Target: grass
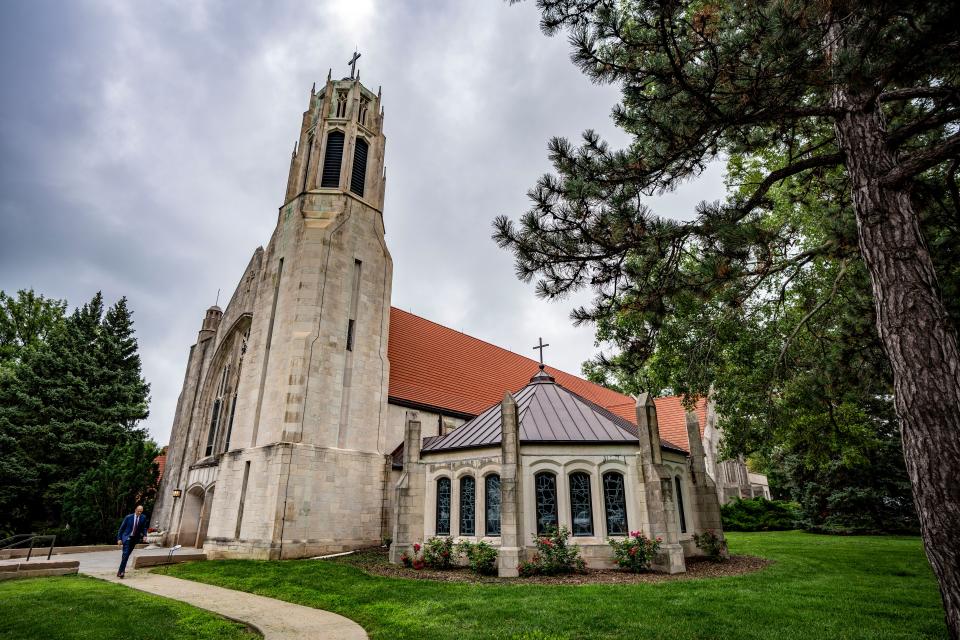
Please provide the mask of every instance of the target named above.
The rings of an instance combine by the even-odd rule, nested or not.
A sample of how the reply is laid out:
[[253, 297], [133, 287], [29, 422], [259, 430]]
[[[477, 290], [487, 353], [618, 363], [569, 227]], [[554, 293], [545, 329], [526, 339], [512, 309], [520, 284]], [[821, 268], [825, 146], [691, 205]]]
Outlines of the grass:
[[760, 572], [744, 576], [651, 584], [562, 586], [545, 585], [444, 583], [372, 576], [345, 562], [317, 561], [222, 561], [179, 565], [160, 569], [165, 573], [337, 612], [360, 623], [373, 638], [497, 639], [550, 640], [599, 638], [726, 639], [746, 638], [799, 639], [888, 639], [945, 638], [946, 630], [937, 585], [925, 559], [919, 537], [839, 537], [790, 532], [728, 533], [732, 552], [767, 557], [776, 562]]
[[50, 639], [67, 640], [161, 640], [184, 639], [251, 640], [257, 637], [244, 626], [189, 605], [85, 576], [64, 576], [0, 581], [0, 638], [14, 640]]

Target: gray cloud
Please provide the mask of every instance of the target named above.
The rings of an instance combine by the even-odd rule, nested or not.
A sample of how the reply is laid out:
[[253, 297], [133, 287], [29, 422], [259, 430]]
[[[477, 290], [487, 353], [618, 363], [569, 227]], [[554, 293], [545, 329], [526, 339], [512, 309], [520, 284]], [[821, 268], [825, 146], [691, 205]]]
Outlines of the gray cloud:
[[[109, 300], [129, 296], [153, 399], [148, 427], [160, 443], [167, 440], [189, 346], [218, 288], [228, 297], [254, 248], [268, 240], [284, 190], [289, 157], [312, 81], [323, 82], [329, 66], [342, 77], [350, 53], [359, 46], [361, 80], [371, 88], [383, 85], [387, 139], [386, 237], [395, 261], [393, 304], [529, 356], [539, 335], [552, 344], [546, 355], [551, 363], [574, 373], [595, 350], [591, 329], [571, 327], [567, 314], [577, 300], [551, 303], [535, 299], [532, 287], [515, 280], [511, 257], [490, 242], [491, 219], [501, 213], [517, 216], [528, 207], [525, 193], [549, 167], [545, 147], [550, 135], [578, 137], [585, 128], [595, 128], [617, 145], [626, 141], [608, 119], [617, 90], [591, 84], [570, 62], [566, 40], [542, 36], [533, 4], [400, 2], [370, 1], [229, 3], [224, 0], [138, 3], [125, 1], [41, 2], [26, 1], [0, 4], [0, 106], [0, 289], [32, 288], [78, 305], [101, 288]], [[705, 177], [653, 203], [659, 213], [688, 218], [696, 201], [722, 195], [722, 172], [714, 166]]]

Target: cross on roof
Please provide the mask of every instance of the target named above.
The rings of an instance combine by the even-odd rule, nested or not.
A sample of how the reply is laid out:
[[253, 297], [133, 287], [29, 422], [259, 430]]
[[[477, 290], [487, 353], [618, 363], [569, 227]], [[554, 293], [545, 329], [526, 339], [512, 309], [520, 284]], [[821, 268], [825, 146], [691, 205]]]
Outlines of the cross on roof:
[[540, 369], [544, 369], [543, 349], [551, 345], [543, 343], [542, 336], [538, 340], [539, 344], [533, 347], [534, 350], [539, 350], [539, 357]]
[[348, 62], [351, 67], [351, 74], [350, 78], [353, 79], [355, 75], [355, 69], [357, 61], [361, 55], [355, 49], [355, 51], [352, 57]]

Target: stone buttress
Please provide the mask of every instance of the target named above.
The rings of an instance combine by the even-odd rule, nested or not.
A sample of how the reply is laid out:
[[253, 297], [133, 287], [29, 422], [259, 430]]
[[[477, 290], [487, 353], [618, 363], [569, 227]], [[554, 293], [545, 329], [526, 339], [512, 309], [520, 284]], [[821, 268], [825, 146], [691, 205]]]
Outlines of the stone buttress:
[[648, 393], [638, 395], [636, 406], [637, 425], [639, 433], [640, 452], [638, 462], [643, 488], [641, 495], [645, 507], [641, 515], [644, 531], [649, 538], [662, 538], [660, 551], [652, 564], [653, 568], [670, 573], [680, 573], [686, 570], [683, 548], [680, 543], [677, 523], [677, 509], [672, 476], [663, 463], [655, 403]]

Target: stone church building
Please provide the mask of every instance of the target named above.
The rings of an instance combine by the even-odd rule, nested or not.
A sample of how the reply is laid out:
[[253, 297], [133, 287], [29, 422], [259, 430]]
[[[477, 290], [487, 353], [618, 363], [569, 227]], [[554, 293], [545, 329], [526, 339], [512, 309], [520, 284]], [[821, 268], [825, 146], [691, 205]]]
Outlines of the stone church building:
[[309, 557], [392, 541], [391, 558], [435, 534], [490, 542], [500, 548], [500, 574], [514, 575], [535, 534], [555, 525], [567, 525], [591, 567], [609, 565], [611, 555], [606, 540], [638, 529], [665, 540], [658, 566], [670, 571], [684, 571], [684, 558], [698, 552], [691, 535], [706, 529], [720, 529], [719, 498], [757, 494], [744, 469], [742, 481], [717, 483], [718, 469], [716, 419], [707, 401], [686, 414], [678, 398], [631, 398], [391, 306], [392, 260], [385, 240], [383, 112], [380, 93], [372, 93], [356, 78], [328, 79], [320, 91], [311, 91], [274, 232], [265, 247], [255, 249], [228, 304], [206, 310], [196, 343], [190, 349], [153, 522], [165, 532], [165, 544], [202, 547], [209, 557], [280, 558]]

